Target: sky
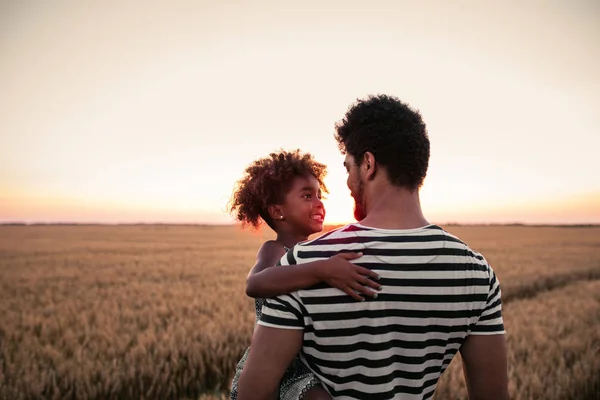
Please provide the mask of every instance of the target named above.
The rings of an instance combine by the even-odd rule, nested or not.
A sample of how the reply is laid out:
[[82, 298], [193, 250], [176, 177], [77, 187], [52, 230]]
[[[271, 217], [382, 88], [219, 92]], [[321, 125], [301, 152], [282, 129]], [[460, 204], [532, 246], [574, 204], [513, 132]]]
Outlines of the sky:
[[600, 223], [600, 2], [592, 0], [554, 1], [349, 1], [154, 1], [0, 1], [0, 222], [98, 222], [231, 223], [226, 207], [235, 184], [251, 161], [280, 149], [302, 149], [329, 166], [326, 223], [352, 222], [352, 206], [342, 159], [334, 138], [334, 126], [355, 99], [378, 93], [393, 94], [422, 113], [431, 141], [431, 160], [421, 197], [426, 218], [437, 223]]

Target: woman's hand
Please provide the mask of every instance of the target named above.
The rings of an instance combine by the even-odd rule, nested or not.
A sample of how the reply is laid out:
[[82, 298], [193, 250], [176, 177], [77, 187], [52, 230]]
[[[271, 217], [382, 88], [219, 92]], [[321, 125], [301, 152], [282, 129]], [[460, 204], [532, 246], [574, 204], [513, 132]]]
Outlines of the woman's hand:
[[327, 265], [320, 268], [319, 273], [321, 280], [332, 286], [337, 288], [343, 291], [358, 301], [364, 301], [364, 297], [359, 294], [365, 295], [376, 298], [378, 293], [371, 289], [381, 290], [381, 285], [375, 281], [379, 279], [379, 275], [369, 269], [354, 264], [348, 261], [362, 257], [362, 253], [340, 253], [324, 261]]

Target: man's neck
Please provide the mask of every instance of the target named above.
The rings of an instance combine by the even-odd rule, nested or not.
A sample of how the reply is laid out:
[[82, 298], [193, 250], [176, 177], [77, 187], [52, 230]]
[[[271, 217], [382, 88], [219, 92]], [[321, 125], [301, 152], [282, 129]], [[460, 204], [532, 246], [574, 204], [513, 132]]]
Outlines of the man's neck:
[[367, 197], [367, 216], [360, 223], [366, 226], [383, 229], [413, 229], [423, 227], [430, 224], [425, 218], [421, 209], [419, 194], [418, 190], [411, 191], [407, 189], [386, 185], [388, 187], [382, 188], [374, 188], [370, 193], [366, 193]]

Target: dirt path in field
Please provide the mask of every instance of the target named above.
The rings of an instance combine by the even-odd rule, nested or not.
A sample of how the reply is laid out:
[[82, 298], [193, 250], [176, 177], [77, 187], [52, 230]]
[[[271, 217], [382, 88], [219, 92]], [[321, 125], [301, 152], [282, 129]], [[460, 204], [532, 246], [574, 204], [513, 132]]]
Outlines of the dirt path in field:
[[600, 280], [600, 264], [596, 267], [585, 270], [555, 275], [547, 277], [543, 277], [538, 281], [533, 283], [529, 282], [519, 285], [513, 283], [507, 290], [503, 291], [502, 298], [503, 305], [519, 300], [532, 298], [546, 292], [562, 288], [569, 285], [579, 282]]

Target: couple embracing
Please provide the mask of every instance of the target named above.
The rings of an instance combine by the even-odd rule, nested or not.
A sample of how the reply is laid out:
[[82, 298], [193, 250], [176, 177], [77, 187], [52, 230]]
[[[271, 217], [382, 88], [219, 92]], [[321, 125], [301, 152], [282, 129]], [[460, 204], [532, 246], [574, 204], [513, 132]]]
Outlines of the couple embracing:
[[419, 191], [427, 172], [430, 148], [426, 127], [419, 113], [393, 96], [379, 95], [357, 100], [337, 125], [335, 137], [345, 158], [343, 162], [348, 174], [347, 183], [355, 203], [354, 216], [357, 221], [308, 241], [308, 236], [322, 231], [325, 212], [321, 197], [327, 190], [323, 180], [327, 168], [307, 153], [282, 151], [252, 162], [238, 184], [231, 202], [231, 210], [240, 222], [257, 227], [264, 222], [277, 233], [276, 239], [264, 243], [248, 276], [246, 293], [255, 299], [257, 319], [251, 345], [238, 364], [231, 389], [231, 398], [243, 400], [280, 399], [284, 400], [349, 399], [427, 399], [433, 396], [438, 380], [458, 351], [461, 355], [470, 399], [508, 399], [507, 359], [499, 280], [485, 258], [455, 236], [427, 220], [421, 210]]

